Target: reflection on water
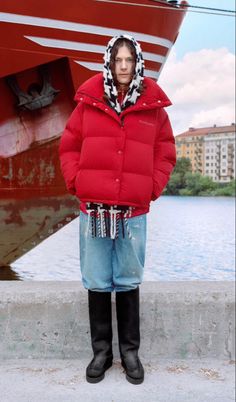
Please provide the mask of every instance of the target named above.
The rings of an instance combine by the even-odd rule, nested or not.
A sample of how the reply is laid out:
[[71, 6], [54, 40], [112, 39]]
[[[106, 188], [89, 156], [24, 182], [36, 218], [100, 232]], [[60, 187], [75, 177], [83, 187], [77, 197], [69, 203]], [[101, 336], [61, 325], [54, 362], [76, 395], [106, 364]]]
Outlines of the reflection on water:
[[21, 280], [21, 279], [18, 273], [13, 270], [10, 266], [6, 266], [8, 267], [0, 267], [0, 280]]
[[[144, 279], [149, 281], [156, 280], [172, 281], [185, 280], [234, 280], [235, 252], [235, 216], [235, 199], [228, 197], [162, 197], [152, 204], [150, 214], [148, 214], [147, 249], [144, 275]], [[35, 280], [81, 280], [79, 257], [79, 217], [12, 264], [12, 270], [8, 270], [10, 279]], [[7, 274], [1, 274], [6, 278]]]

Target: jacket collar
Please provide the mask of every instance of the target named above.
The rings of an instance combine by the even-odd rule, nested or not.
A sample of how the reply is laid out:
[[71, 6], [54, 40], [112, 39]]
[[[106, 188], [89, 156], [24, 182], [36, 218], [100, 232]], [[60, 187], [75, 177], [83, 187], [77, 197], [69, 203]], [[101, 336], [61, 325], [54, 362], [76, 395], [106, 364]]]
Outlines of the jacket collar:
[[[159, 86], [156, 82], [149, 78], [145, 77], [143, 82], [144, 84], [144, 91], [138, 99], [135, 105], [130, 106], [121, 113], [121, 116], [133, 111], [152, 109], [170, 106], [171, 102], [164, 92]], [[78, 102], [82, 101], [86, 103], [97, 107], [104, 110], [106, 108], [113, 110], [110, 106], [105, 103], [104, 96], [103, 77], [102, 72], [94, 76], [86, 81], [79, 87], [77, 91], [74, 99]], [[115, 112], [114, 110], [114, 114], [119, 117]]]

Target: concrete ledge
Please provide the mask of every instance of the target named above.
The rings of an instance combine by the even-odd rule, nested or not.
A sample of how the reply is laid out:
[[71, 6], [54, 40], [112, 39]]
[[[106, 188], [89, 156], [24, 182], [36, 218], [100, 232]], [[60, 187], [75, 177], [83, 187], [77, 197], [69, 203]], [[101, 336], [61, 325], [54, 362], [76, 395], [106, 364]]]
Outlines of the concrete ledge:
[[[159, 358], [176, 359], [199, 358], [213, 358], [233, 360], [235, 355], [235, 327], [234, 323], [235, 315], [235, 298], [234, 294], [235, 282], [196, 282], [144, 282], [141, 287], [141, 344], [140, 355], [147, 361]], [[5, 281], [0, 283], [0, 359], [23, 358], [50, 358], [54, 359], [67, 358], [88, 358], [91, 354], [87, 302], [87, 293], [83, 288], [80, 282], [23, 282]], [[118, 357], [118, 352], [115, 317], [114, 317], [114, 355]], [[115, 316], [115, 306], [113, 302], [113, 312]]]

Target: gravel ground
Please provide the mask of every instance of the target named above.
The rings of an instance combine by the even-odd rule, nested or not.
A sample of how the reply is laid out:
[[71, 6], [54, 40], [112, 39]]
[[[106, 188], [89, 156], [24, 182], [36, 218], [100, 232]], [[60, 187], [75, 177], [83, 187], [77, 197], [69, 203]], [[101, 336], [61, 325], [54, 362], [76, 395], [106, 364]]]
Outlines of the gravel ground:
[[85, 368], [89, 361], [81, 360], [2, 360], [0, 367], [0, 402], [7, 402], [88, 402], [92, 401], [101, 402], [200, 402], [222, 402], [235, 401], [234, 387], [235, 361], [203, 360], [187, 360], [179, 361], [161, 360], [144, 364], [145, 372], [145, 382], [140, 385], [133, 385], [127, 382], [122, 368], [119, 361], [115, 361], [112, 368], [108, 370], [104, 380], [97, 384], [88, 384], [85, 379]]

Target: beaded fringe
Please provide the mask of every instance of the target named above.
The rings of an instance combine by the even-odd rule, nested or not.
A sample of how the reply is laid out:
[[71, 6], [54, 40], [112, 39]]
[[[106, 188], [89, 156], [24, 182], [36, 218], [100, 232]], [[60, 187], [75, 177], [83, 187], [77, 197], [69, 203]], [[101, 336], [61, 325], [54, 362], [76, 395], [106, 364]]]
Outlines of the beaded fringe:
[[132, 211], [132, 207], [126, 206], [119, 206], [115, 205], [111, 206], [106, 204], [101, 203], [97, 203], [87, 202], [86, 205], [86, 210], [88, 214], [88, 231], [93, 238], [96, 237], [104, 238], [108, 237], [112, 239], [118, 238], [120, 234], [120, 229], [123, 238], [125, 238], [125, 231], [130, 239], [132, 238], [130, 231], [127, 218], [131, 216]]

